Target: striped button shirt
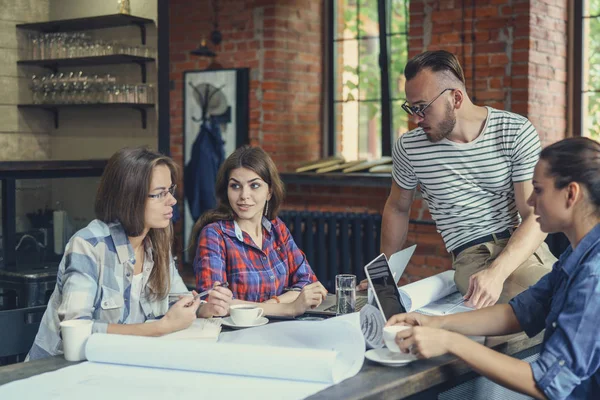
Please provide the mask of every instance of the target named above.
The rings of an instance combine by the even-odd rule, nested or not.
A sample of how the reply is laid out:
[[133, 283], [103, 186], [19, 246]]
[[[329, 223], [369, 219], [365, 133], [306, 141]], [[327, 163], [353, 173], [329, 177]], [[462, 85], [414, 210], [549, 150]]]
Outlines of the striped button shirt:
[[279, 218], [270, 221], [263, 217], [263, 240], [262, 249], [258, 248], [248, 234], [242, 231], [236, 221], [220, 221], [206, 225], [200, 232], [194, 265], [197, 290], [202, 291], [211, 288], [214, 282], [228, 282], [235, 299], [256, 302], [264, 302], [273, 296], [282, 294], [285, 288], [300, 288], [317, 280], [302, 251], [298, 248], [283, 221]]
[[396, 141], [393, 151], [393, 179], [402, 189], [413, 190], [418, 184], [449, 252], [475, 238], [516, 226], [520, 223], [520, 217], [516, 206], [514, 194], [514, 183], [532, 179], [533, 171], [541, 150], [539, 137], [533, 125], [523, 116], [487, 107], [488, 114], [483, 131], [476, 139], [468, 143], [457, 143], [446, 139], [431, 144], [421, 127], [410, 131]]
[[[129, 318], [131, 303], [131, 286], [135, 256], [133, 249], [120, 223], [107, 224], [99, 220], [94, 220], [85, 228], [79, 231], [69, 240], [59, 267], [56, 286], [41, 322], [40, 328], [28, 356], [29, 361], [63, 353], [59, 322], [66, 320], [79, 319], [93, 320], [93, 333], [106, 333], [109, 323], [124, 323]], [[151, 301], [143, 295], [139, 302], [144, 314], [144, 321], [165, 314], [169, 308], [168, 296], [161, 300]], [[154, 266], [151, 247], [147, 242], [142, 274], [142, 291], [146, 290], [148, 279]], [[171, 258], [170, 268], [171, 292], [176, 294], [188, 291]]]

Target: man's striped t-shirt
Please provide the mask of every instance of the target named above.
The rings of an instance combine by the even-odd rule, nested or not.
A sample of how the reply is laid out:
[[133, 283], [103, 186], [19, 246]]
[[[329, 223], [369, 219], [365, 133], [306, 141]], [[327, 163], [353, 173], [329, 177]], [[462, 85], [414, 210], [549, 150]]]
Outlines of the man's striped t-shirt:
[[435, 143], [430, 142], [422, 129], [418, 128], [403, 135], [396, 141], [393, 151], [393, 178], [402, 189], [412, 190], [419, 184], [424, 199], [449, 251], [476, 238], [519, 225], [521, 219], [516, 206], [513, 183], [532, 179], [533, 171], [541, 150], [539, 137], [534, 127], [524, 116], [487, 107], [488, 115], [483, 131], [476, 139], [468, 143], [458, 143], [445, 139]]

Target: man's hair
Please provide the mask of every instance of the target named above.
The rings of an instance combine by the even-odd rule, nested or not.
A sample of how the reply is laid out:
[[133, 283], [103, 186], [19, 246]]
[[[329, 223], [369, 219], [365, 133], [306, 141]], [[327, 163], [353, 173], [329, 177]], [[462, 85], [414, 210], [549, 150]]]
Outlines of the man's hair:
[[450, 52], [443, 50], [438, 50], [436, 51], [429, 51], [419, 54], [408, 61], [404, 70], [404, 74], [407, 81], [411, 80], [420, 72], [425, 69], [429, 69], [434, 72], [449, 72], [465, 86], [465, 80], [462, 68], [457, 58]]

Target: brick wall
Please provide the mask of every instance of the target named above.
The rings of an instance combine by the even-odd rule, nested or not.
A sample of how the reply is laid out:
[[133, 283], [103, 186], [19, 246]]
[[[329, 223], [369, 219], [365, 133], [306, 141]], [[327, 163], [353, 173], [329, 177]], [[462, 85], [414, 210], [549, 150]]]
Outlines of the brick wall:
[[430, 0], [412, 0], [410, 4], [409, 57], [426, 50], [444, 49], [457, 54], [464, 68], [468, 91], [474, 102], [526, 115], [536, 127], [544, 145], [565, 138], [567, 123], [567, 0], [478, 0], [474, 2], [455, 0], [436, 1]]
[[[566, 135], [566, 70], [567, 0], [410, 0], [409, 52], [411, 57], [425, 50], [446, 49], [458, 55], [465, 69], [468, 91], [476, 103], [509, 110], [529, 117], [537, 128], [545, 145], [558, 140]], [[250, 140], [270, 152], [281, 171], [289, 172], [302, 161], [313, 160], [320, 156], [322, 147], [321, 105], [322, 73], [321, 43], [322, 39], [321, 0], [249, 0], [223, 1], [220, 21], [224, 43], [216, 49], [218, 62], [225, 68], [251, 67], [250, 122]], [[181, 83], [183, 70], [206, 68], [209, 62], [192, 57], [189, 53], [211, 29], [209, 1], [171, 0], [171, 78], [175, 84], [171, 99], [172, 151], [177, 161], [182, 162], [181, 142], [182, 126]], [[382, 212], [389, 188], [339, 187], [288, 185], [285, 208], [361, 212]], [[412, 281], [450, 268], [451, 261], [440, 236], [432, 226], [410, 224], [407, 244], [418, 243], [418, 248], [404, 278]], [[431, 220], [427, 207], [418, 197], [411, 210], [411, 219]]]
[[[250, 143], [261, 146], [270, 153], [281, 171], [291, 170], [303, 161], [314, 159], [321, 154], [322, 142], [321, 136], [322, 38], [321, 2], [310, 0], [301, 1], [287, 0], [224, 0], [220, 3], [219, 24], [224, 40], [216, 48], [209, 43], [218, 55], [215, 61], [224, 68], [250, 68]], [[175, 158], [181, 163], [183, 158], [181, 140], [183, 130], [182, 103], [182, 80], [184, 70], [206, 69], [211, 61], [188, 54], [204, 39], [208, 39], [212, 28], [212, 1], [172, 0], [170, 4], [171, 62], [171, 80], [173, 84], [171, 95], [171, 150]]]

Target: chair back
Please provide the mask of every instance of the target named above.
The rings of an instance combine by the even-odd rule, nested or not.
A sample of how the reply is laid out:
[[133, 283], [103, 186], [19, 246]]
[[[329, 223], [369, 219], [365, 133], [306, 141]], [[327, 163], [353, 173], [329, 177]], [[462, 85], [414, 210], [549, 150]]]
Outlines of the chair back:
[[0, 311], [0, 357], [6, 357], [15, 356], [29, 352], [39, 328], [42, 317], [46, 309], [46, 305], [33, 307]]

